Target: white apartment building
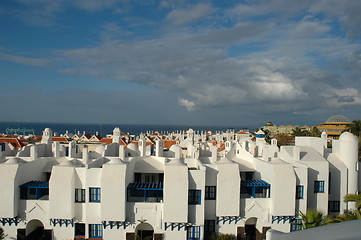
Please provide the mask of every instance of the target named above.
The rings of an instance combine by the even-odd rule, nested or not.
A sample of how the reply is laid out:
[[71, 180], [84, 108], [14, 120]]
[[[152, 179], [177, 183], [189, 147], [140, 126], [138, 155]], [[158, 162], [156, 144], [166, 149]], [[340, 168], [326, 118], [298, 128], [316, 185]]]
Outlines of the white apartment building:
[[[74, 142], [62, 144], [58, 142], [52, 143], [52, 132], [48, 128], [44, 130], [41, 143], [28, 145], [16, 150], [6, 146], [0, 154], [0, 225], [10, 239], [33, 239], [37, 236], [43, 239], [135, 240], [137, 235], [144, 239], [148, 237], [157, 240], [197, 240], [206, 239], [209, 233], [229, 233], [237, 235], [237, 239], [265, 239], [267, 229], [273, 229], [284, 232], [292, 232], [299, 211], [305, 212], [310, 208], [320, 210], [327, 214], [340, 214], [344, 209], [354, 207], [343, 202], [343, 196], [349, 193], [357, 193], [359, 189], [358, 150], [358, 140], [350, 133], [344, 132], [339, 139], [333, 141], [332, 149], [327, 149], [327, 139], [324, 133], [321, 138], [307, 137], [296, 137], [295, 146], [283, 146], [279, 148], [275, 139], [270, 145], [265, 142], [263, 131], [257, 132], [256, 139], [231, 137], [218, 137], [218, 143], [204, 141], [204, 137], [189, 130], [178, 144], [165, 149], [162, 140], [157, 140], [156, 145], [148, 146], [143, 138], [136, 144], [121, 145], [119, 128], [114, 129], [112, 143], [100, 145], [92, 152], [85, 144], [80, 147]], [[219, 147], [220, 143], [224, 144], [224, 149]]]

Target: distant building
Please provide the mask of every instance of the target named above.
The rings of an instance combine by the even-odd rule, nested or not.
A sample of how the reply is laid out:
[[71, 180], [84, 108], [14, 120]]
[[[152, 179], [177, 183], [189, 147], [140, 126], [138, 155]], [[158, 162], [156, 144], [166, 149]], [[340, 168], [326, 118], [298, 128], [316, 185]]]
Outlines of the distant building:
[[339, 115], [335, 115], [331, 117], [326, 121], [327, 122], [321, 124], [321, 126], [317, 126], [317, 127], [321, 132], [325, 131], [327, 133], [328, 137], [334, 139], [338, 139], [340, 136], [342, 132], [346, 131], [350, 128], [352, 124], [345, 116]]
[[278, 134], [286, 134], [290, 135], [293, 133], [293, 129], [297, 127], [301, 128], [304, 130], [311, 131], [311, 127], [310, 127], [306, 125], [302, 126], [296, 125], [283, 125], [277, 126], [270, 122], [268, 122], [264, 127], [263, 125], [263, 129], [268, 130], [270, 134], [270, 137], [273, 137]]

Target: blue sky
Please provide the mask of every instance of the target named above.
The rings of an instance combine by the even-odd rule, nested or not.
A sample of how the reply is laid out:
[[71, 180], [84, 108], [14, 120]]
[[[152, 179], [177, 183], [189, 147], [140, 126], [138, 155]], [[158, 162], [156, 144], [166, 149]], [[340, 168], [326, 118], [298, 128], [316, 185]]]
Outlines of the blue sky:
[[170, 1], [134, 0], [31, 0], [5, 0], [0, 2], [0, 67], [2, 114], [1, 121], [96, 123], [115, 123], [242, 126], [259, 126], [269, 121], [279, 124], [319, 124], [334, 114], [343, 114], [351, 120], [360, 119], [361, 95], [361, 0], [300, 0], [198, 1], [174, 0]]

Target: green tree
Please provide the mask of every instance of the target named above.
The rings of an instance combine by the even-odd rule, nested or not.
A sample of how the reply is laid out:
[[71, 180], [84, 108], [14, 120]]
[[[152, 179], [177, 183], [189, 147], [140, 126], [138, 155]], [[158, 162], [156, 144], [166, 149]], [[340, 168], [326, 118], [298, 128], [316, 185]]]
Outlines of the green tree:
[[361, 215], [360, 211], [356, 210], [350, 211], [352, 210], [345, 210], [343, 214], [340, 214], [335, 217], [333, 221], [336, 223], [348, 221], [354, 220], [361, 219]]
[[300, 127], [296, 127], [292, 129], [292, 135], [295, 136], [309, 136], [310, 134], [310, 132]]
[[301, 211], [300, 214], [302, 221], [301, 223], [293, 223], [302, 227], [302, 229], [306, 229], [313, 228], [325, 225], [332, 224], [333, 222], [333, 218], [329, 217], [330, 216], [325, 215], [321, 212], [313, 209], [310, 209], [306, 211], [306, 214], [303, 214]]
[[310, 136], [315, 137], [320, 137], [321, 135], [321, 131], [316, 127], [312, 127], [312, 130], [308, 133], [310, 133]]
[[236, 239], [236, 235], [232, 234], [221, 234], [223, 233], [219, 234], [214, 233], [210, 234], [206, 236], [205, 235], [205, 240], [234, 240]]
[[289, 145], [294, 143], [294, 137], [284, 133], [280, 133], [275, 136], [275, 139], [277, 139], [277, 144], [278, 146]]
[[351, 133], [352, 133], [357, 136], [360, 137], [361, 131], [361, 120], [353, 120], [353, 122], [351, 123], [353, 123], [350, 128]]
[[353, 210], [345, 210], [343, 214], [340, 214], [335, 217], [334, 220], [335, 223], [349, 221], [354, 220], [361, 219], [361, 194], [348, 194], [344, 196], [344, 202], [353, 202], [357, 203], [355, 204], [357, 209]]

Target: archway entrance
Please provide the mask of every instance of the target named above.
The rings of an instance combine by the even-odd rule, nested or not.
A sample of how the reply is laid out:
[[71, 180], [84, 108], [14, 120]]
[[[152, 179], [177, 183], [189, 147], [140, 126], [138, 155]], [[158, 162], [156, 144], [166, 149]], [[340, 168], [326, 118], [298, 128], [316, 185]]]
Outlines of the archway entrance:
[[34, 220], [29, 221], [26, 226], [26, 238], [24, 239], [31, 240], [43, 240], [44, 238], [44, 226], [42, 222], [38, 220], [34, 219]]
[[139, 238], [139, 240], [153, 240], [154, 229], [153, 228], [149, 223], [140, 223], [136, 228], [135, 233], [136, 231], [136, 234]]
[[257, 229], [256, 228], [257, 218], [253, 217], [251, 218], [250, 218], [246, 221], [245, 226], [246, 240], [256, 240], [256, 233]]

